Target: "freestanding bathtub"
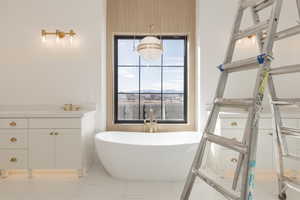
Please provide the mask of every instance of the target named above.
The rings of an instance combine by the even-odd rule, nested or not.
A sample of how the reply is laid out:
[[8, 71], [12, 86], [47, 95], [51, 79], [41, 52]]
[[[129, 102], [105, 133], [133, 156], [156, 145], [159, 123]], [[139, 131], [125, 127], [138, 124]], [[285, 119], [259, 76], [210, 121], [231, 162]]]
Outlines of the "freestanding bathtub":
[[196, 132], [148, 133], [136, 132], [103, 132], [96, 134], [95, 139], [96, 147], [98, 155], [104, 167], [110, 175], [116, 178], [129, 180], [158, 181], [175, 181], [184, 180], [190, 167], [198, 145], [201, 138], [200, 134]]

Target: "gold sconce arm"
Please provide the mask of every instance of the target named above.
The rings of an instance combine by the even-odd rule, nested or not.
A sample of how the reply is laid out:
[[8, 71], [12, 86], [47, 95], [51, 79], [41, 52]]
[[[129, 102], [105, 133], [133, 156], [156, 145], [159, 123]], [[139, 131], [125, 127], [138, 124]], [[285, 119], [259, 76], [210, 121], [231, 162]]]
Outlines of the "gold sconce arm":
[[54, 35], [58, 38], [61, 39], [66, 37], [67, 35], [71, 37], [69, 38], [73, 38], [76, 34], [75, 31], [71, 29], [69, 32], [66, 32], [58, 30], [58, 29], [54, 32], [48, 32], [44, 29], [42, 29], [41, 32], [42, 38], [44, 42], [46, 40], [46, 36], [49, 35]]

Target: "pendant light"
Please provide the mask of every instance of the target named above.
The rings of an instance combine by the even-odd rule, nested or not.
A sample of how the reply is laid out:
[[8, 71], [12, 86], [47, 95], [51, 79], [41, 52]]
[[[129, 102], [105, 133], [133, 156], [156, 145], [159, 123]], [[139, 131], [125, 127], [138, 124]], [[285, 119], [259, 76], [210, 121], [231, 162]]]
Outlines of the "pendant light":
[[[148, 61], [154, 61], [160, 59], [162, 54], [163, 54], [163, 47], [161, 37], [160, 39], [153, 33], [154, 31], [154, 24], [150, 24], [149, 27], [149, 35], [143, 38], [140, 42], [137, 47], [137, 51], [141, 56], [144, 59]], [[153, 7], [153, 18], [155, 15], [154, 10], [154, 4]], [[159, 1], [157, 1], [157, 5], [159, 5]], [[156, 2], [155, 0], [152, 2]], [[156, 9], [159, 10], [161, 9]]]
[[143, 38], [137, 47], [137, 51], [144, 59], [148, 61], [152, 61], [160, 59], [161, 56], [163, 52], [162, 41], [152, 34], [153, 32], [154, 25], [152, 23], [149, 27], [150, 31], [150, 35]]

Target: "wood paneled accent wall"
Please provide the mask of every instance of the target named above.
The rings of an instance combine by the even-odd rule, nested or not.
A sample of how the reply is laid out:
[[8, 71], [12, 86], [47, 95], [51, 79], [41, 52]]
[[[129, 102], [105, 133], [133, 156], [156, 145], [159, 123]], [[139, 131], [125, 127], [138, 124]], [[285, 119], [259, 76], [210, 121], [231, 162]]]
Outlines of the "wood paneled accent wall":
[[154, 31], [166, 35], [184, 34], [188, 35], [188, 119], [188, 124], [170, 124], [172, 125], [163, 124], [159, 126], [159, 131], [191, 131], [195, 130], [196, 112], [196, 86], [196, 77], [195, 54], [196, 50], [195, 44], [196, 18], [196, 0], [107, 0], [107, 105], [107, 130], [138, 131], [143, 131], [143, 125], [121, 124], [114, 124], [114, 108], [113, 104], [114, 100], [114, 94], [113, 89], [114, 85], [113, 76], [114, 71], [113, 60], [113, 38], [114, 34], [144, 34], [149, 32], [149, 24], [154, 24], [155, 26]]

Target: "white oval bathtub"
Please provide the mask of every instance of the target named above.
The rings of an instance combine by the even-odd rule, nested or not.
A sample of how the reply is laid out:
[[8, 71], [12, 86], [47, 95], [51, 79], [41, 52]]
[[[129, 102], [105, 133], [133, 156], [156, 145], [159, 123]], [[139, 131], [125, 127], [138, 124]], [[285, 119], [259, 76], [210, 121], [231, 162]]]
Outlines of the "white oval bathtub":
[[149, 133], [115, 132], [103, 132], [96, 134], [95, 139], [96, 147], [98, 155], [105, 169], [109, 172], [111, 176], [121, 179], [134, 180], [170, 181], [175, 181], [184, 180], [188, 172], [201, 137], [199, 133], [195, 132]]

